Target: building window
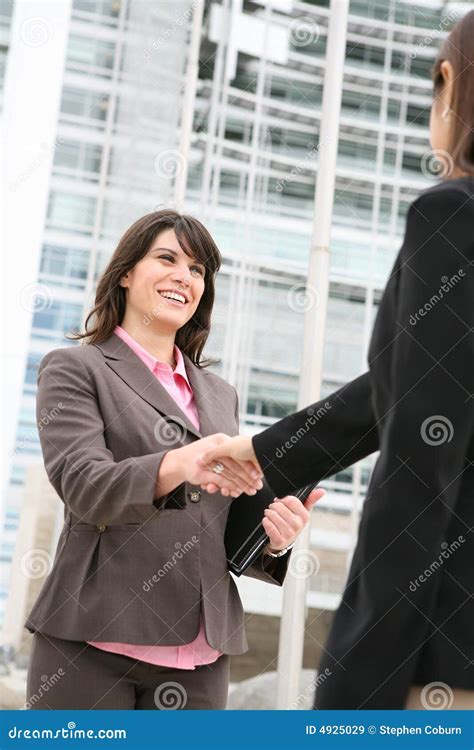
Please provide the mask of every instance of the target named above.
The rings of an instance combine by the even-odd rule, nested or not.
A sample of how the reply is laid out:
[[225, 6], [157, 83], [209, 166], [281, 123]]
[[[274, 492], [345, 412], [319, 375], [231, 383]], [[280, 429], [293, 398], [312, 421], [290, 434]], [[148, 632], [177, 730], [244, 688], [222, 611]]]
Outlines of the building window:
[[77, 118], [85, 118], [91, 121], [96, 120], [105, 121], [107, 112], [109, 98], [107, 94], [102, 93], [89, 90], [69, 87], [64, 87], [61, 105], [61, 112], [67, 115], [71, 115]]
[[51, 191], [48, 212], [48, 226], [62, 228], [70, 230], [84, 230], [92, 227], [94, 219], [96, 202], [95, 198], [76, 194], [66, 194], [55, 191]]
[[72, 328], [78, 328], [82, 317], [82, 305], [56, 301], [47, 309], [36, 312], [33, 317], [33, 328], [57, 333], [59, 332], [63, 334], [70, 332]]
[[[40, 270], [42, 274], [49, 276], [54, 276], [64, 280], [86, 280], [87, 276], [89, 252], [85, 250], [73, 249], [60, 246], [46, 244], [43, 247]], [[83, 287], [83, 284], [78, 285]]]
[[54, 162], [54, 166], [59, 168], [71, 170], [82, 173], [78, 177], [83, 177], [85, 173], [92, 173], [98, 175], [100, 168], [102, 149], [99, 145], [75, 141], [63, 140], [60, 145], [56, 148]]

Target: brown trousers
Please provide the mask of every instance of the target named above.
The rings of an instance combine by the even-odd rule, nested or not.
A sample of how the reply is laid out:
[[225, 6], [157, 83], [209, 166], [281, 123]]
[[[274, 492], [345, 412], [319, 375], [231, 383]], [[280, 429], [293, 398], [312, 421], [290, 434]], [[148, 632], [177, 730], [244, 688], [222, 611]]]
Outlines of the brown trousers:
[[104, 651], [89, 645], [85, 642], [59, 639], [36, 631], [34, 635], [28, 668], [26, 709], [81, 710], [129, 709], [174, 710], [225, 709], [227, 700], [229, 679], [230, 657], [224, 654], [211, 664], [198, 666], [193, 670], [176, 669], [135, 660], [127, 656]]

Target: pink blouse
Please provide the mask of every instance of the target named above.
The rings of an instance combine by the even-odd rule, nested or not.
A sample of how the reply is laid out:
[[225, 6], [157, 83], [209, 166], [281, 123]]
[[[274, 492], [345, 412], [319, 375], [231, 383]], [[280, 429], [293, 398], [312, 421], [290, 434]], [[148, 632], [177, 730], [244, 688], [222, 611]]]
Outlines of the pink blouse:
[[[212, 648], [206, 641], [203, 619], [201, 615], [201, 624], [199, 632], [195, 640], [185, 645], [171, 646], [140, 645], [123, 643], [87, 641], [90, 645], [108, 651], [124, 655], [153, 664], [183, 669], [194, 669], [198, 665], [212, 663], [223, 653]], [[117, 325], [113, 332], [122, 339], [148, 367], [189, 418], [199, 430], [199, 418], [192, 389], [187, 376], [184, 360], [181, 352], [176, 345], [174, 351], [176, 366], [174, 370], [168, 365], [159, 361], [146, 350], [121, 327]]]

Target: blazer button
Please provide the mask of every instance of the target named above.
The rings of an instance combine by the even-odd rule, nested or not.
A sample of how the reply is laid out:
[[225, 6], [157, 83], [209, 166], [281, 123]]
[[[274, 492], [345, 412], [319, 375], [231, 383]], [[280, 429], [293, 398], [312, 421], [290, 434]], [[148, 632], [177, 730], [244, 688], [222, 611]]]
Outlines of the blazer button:
[[106, 525], [104, 524], [99, 524], [101, 525], [96, 525], [96, 530], [101, 533], [105, 531], [106, 529]]
[[192, 502], [199, 502], [201, 495], [200, 491], [196, 490], [195, 491], [191, 491], [189, 494], [189, 497]]

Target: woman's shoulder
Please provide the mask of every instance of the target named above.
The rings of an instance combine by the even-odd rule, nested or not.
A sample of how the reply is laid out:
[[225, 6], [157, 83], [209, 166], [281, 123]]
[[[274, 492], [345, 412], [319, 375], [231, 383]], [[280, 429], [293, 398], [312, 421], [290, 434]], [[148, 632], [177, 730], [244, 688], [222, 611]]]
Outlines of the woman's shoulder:
[[423, 190], [411, 204], [410, 208], [418, 208], [422, 206], [429, 210], [437, 211], [439, 207], [456, 205], [465, 206], [467, 211], [474, 209], [474, 176], [463, 177], [450, 179], [445, 179]]
[[445, 269], [442, 275], [446, 274], [451, 266], [459, 267], [461, 261], [469, 266], [474, 253], [474, 179], [468, 178], [445, 180], [425, 190], [411, 203], [407, 214], [405, 235], [399, 256], [402, 267], [406, 262], [417, 274], [422, 268], [423, 276], [430, 271], [435, 274], [439, 271], [436, 262], [441, 263]]
[[56, 348], [51, 350], [44, 355], [40, 363], [41, 369], [49, 365], [57, 365], [77, 367], [93, 361], [98, 357], [99, 353], [96, 347], [88, 344], [80, 345], [74, 344], [68, 346]]

